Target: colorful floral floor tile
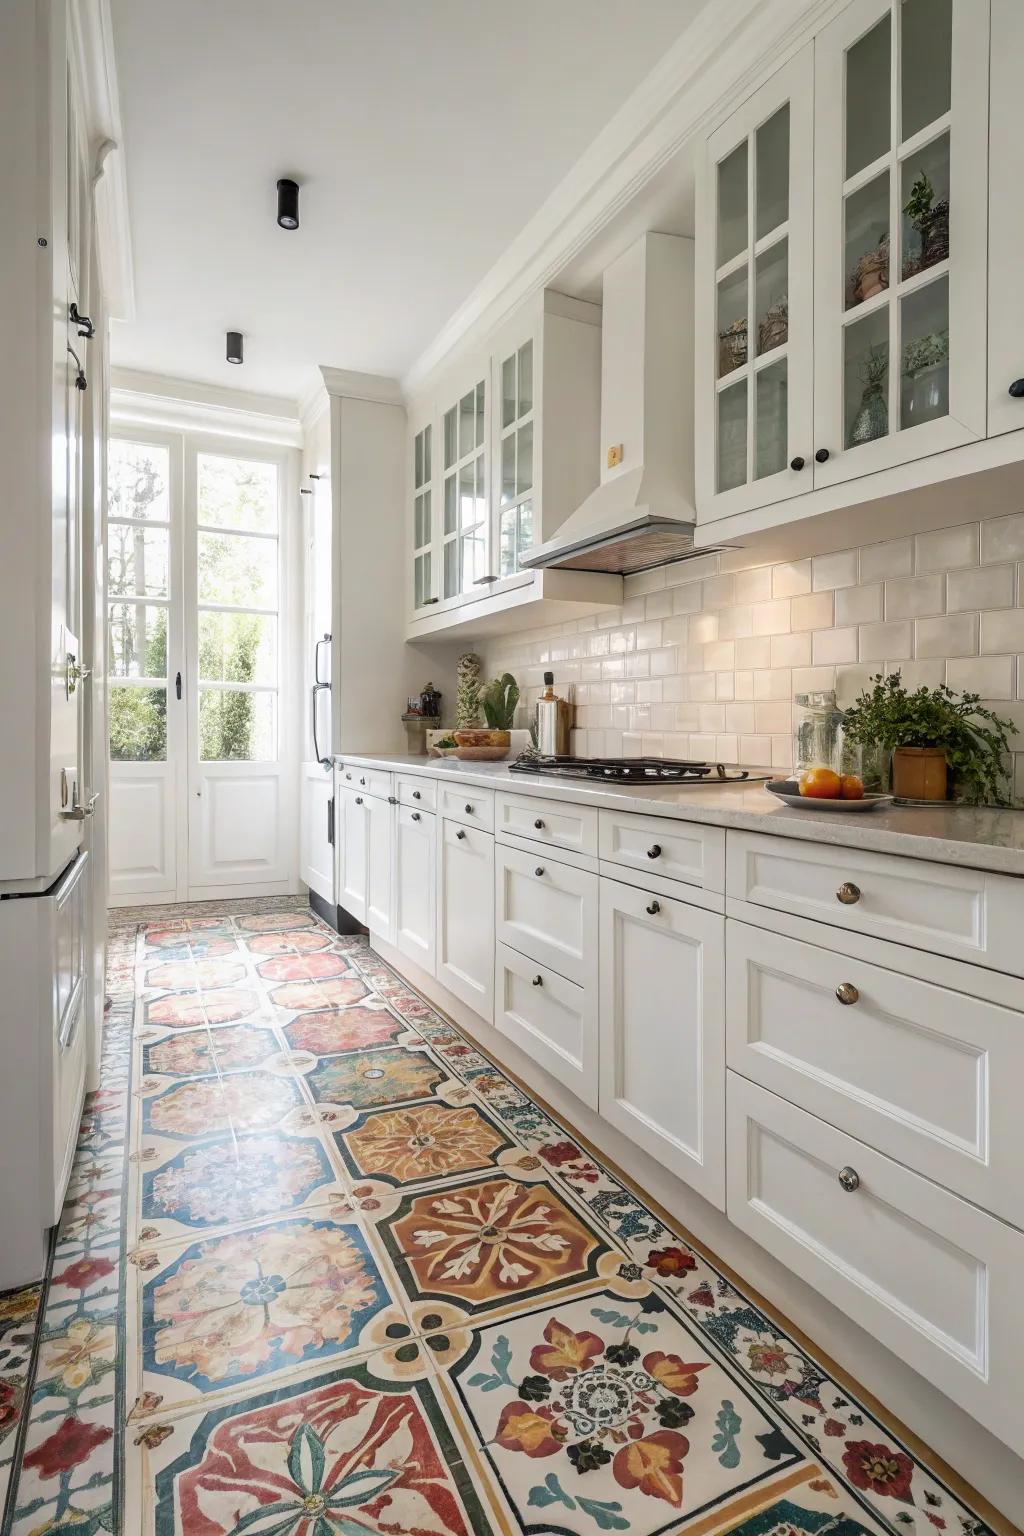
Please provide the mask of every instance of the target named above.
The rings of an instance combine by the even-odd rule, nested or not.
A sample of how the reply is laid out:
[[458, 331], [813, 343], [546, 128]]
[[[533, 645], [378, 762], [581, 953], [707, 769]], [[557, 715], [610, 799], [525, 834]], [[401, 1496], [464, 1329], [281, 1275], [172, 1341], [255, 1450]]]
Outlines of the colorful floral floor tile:
[[102, 1087], [86, 1101], [76, 1161], [46, 1283], [0, 1301], [0, 1533], [25, 1536], [591, 1536], [606, 1530], [653, 1536], [991, 1536], [990, 1529], [818, 1363], [663, 1222], [356, 937], [339, 937], [292, 897], [120, 913], [110, 941]]

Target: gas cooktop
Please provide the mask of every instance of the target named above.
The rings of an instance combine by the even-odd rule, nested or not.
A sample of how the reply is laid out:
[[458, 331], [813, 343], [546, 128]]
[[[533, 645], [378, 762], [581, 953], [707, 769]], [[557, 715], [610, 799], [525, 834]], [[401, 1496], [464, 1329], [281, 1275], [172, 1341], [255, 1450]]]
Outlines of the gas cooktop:
[[772, 776], [766, 771], [744, 768], [737, 765], [713, 764], [702, 761], [678, 760], [648, 757], [612, 758], [595, 758], [564, 756], [544, 756], [527, 751], [509, 765], [509, 772], [650, 786], [686, 783], [698, 784], [764, 781]]

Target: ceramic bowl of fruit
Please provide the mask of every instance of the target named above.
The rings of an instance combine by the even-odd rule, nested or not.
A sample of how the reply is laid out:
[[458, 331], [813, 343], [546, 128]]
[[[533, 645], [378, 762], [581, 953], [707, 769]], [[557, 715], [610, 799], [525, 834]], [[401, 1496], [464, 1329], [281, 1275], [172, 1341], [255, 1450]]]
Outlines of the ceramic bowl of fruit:
[[826, 767], [809, 767], [796, 778], [768, 781], [764, 787], [786, 804], [801, 809], [844, 812], [864, 812], [891, 805], [893, 798], [890, 794], [866, 794], [860, 776], [850, 774], [842, 775]]

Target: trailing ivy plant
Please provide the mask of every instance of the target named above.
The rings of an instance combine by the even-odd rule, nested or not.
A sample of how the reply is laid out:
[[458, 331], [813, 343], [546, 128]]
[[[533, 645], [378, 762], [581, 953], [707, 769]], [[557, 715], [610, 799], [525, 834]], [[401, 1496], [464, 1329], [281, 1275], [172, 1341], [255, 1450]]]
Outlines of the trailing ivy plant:
[[875, 747], [890, 753], [900, 746], [941, 748], [945, 751], [948, 771], [956, 797], [970, 804], [1012, 805], [1007, 761], [1014, 724], [982, 705], [979, 694], [957, 693], [943, 684], [933, 689], [923, 686], [911, 693], [904, 689], [899, 671], [888, 676], [878, 673], [845, 714], [845, 739], [866, 748]]

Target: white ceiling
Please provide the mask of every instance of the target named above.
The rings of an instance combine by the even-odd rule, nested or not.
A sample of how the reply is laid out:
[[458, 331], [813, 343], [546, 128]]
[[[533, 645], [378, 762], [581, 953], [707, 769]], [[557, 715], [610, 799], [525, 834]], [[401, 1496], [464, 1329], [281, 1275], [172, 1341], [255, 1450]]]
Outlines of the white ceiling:
[[[136, 319], [113, 327], [113, 360], [117, 365], [295, 398], [306, 389], [318, 364], [395, 375], [404, 373], [706, 0], [312, 0], [111, 0], [125, 140], [135, 269]], [[276, 227], [275, 181], [285, 174], [300, 180], [301, 229], [291, 234]], [[224, 360], [224, 332], [244, 332], [246, 364], [234, 368]]]

